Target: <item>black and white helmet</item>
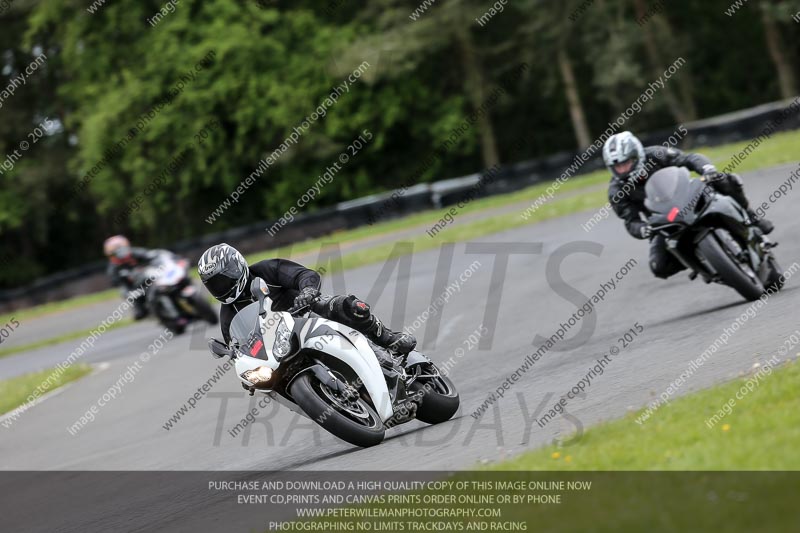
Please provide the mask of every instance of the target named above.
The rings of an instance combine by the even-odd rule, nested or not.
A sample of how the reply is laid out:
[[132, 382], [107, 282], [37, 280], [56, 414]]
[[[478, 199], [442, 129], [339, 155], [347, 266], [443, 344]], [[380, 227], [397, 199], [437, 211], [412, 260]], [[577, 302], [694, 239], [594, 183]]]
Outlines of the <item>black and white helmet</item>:
[[203, 283], [209, 291], [216, 299], [225, 304], [230, 304], [237, 300], [246, 288], [249, 275], [249, 268], [243, 255], [228, 244], [222, 243], [211, 247], [203, 253], [198, 263], [198, 272]]
[[645, 170], [645, 154], [644, 147], [640, 140], [630, 132], [626, 131], [612, 136], [605, 142], [603, 149], [603, 155], [604, 163], [616, 178], [625, 180], [631, 177], [637, 178], [643, 174]]

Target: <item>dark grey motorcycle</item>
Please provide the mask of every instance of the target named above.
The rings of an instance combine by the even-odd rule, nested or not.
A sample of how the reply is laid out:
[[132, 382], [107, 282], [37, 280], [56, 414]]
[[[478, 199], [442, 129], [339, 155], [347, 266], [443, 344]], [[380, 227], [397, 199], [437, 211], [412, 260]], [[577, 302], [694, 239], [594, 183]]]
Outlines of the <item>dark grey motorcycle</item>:
[[715, 282], [727, 285], [749, 300], [757, 300], [769, 289], [779, 291], [783, 283], [782, 272], [772, 252], [775, 243], [766, 238], [756, 226], [749, 224], [748, 216], [744, 209], [730, 197], [718, 193], [704, 181], [691, 178], [686, 168], [669, 167], [655, 173], [647, 180], [645, 206], [651, 213], [647, 220], [653, 230], [665, 236], [668, 250], [690, 270], [692, 280], [699, 275], [708, 283]]

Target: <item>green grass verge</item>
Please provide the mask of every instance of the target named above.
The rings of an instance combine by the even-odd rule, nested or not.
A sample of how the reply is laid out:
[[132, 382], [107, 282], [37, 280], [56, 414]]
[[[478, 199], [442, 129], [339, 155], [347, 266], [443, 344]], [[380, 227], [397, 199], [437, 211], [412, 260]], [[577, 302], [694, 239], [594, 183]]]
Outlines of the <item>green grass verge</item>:
[[[12, 355], [18, 353], [28, 351], [55, 344], [88, 337], [97, 326], [83, 330], [70, 332], [56, 336], [42, 339], [29, 343], [11, 347], [0, 349], [0, 358]], [[135, 322], [131, 319], [124, 319], [111, 323], [104, 331], [108, 331], [129, 325]]]
[[487, 235], [593, 208], [599, 208], [608, 200], [604, 189], [565, 197], [561, 199], [556, 199], [542, 206], [525, 221], [518, 213], [497, 215], [467, 224], [450, 226], [431, 238], [422, 229], [421, 234], [398, 243], [387, 243], [356, 251], [343, 255], [341, 264], [336, 263], [324, 265], [328, 273], [344, 270], [434, 248], [445, 242], [460, 242], [478, 238]]
[[[735, 395], [745, 382], [745, 378], [681, 397], [657, 410], [648, 420], [639, 425], [635, 420], [643, 411], [630, 414], [622, 419], [601, 424], [589, 429], [575, 442], [562, 448], [555, 445], [536, 450], [509, 461], [488, 468], [492, 470], [616, 470], [800, 470], [800, 412], [797, 408], [797, 390], [800, 383], [800, 363], [791, 362], [762, 377], [758, 387], [741, 399], [735, 399]], [[731, 397], [737, 401], [732, 411], [710, 429], [704, 422], [717, 413]]]
[[[391, 232], [417, 228], [425, 239], [438, 242], [458, 240], [452, 233], [453, 228], [448, 228], [432, 239], [425, 234], [425, 230], [438, 222], [451, 207], [429, 210], [398, 219], [394, 219], [369, 226], [338, 232], [325, 236], [308, 240], [291, 246], [286, 246], [249, 255], [246, 260], [253, 262], [273, 257], [284, 256], [290, 252], [294, 255], [315, 251], [319, 252], [324, 245], [334, 242], [344, 245], [363, 239], [377, 239]], [[545, 192], [550, 183], [536, 185], [516, 192], [479, 199], [468, 204], [460, 210], [456, 218], [472, 213], [476, 213], [507, 206], [524, 201], [533, 201]], [[595, 172], [565, 183], [553, 200], [568, 196], [577, 191], [608, 182], [608, 177], [605, 173]], [[509, 220], [511, 227], [532, 223], [543, 219], [532, 217], [525, 222], [521, 217], [523, 207], [520, 211], [496, 216], [497, 220]], [[486, 219], [475, 222], [460, 224], [453, 227], [480, 227]], [[343, 248], [343, 258], [356, 252], [349, 253]], [[511, 219], [519, 219], [523, 224], [515, 223]], [[356, 262], [356, 266], [366, 264], [362, 262]], [[564, 212], [554, 216], [569, 213]]]
[[[418, 227], [422, 235], [410, 241], [414, 252], [431, 248], [447, 241], [461, 241], [479, 237], [492, 233], [600, 206], [605, 203], [605, 194], [596, 191], [575, 195], [576, 191], [606, 183], [609, 175], [604, 171], [597, 171], [570, 179], [561, 186], [554, 200], [542, 207], [529, 220], [522, 220], [521, 213], [509, 213], [482, 220], [458, 225], [445, 229], [434, 238], [428, 238], [424, 231], [438, 221], [448, 209], [430, 210], [399, 219], [393, 219], [350, 230], [336, 232], [330, 235], [250, 255], [246, 258], [251, 262], [271, 257], [301, 254], [320, 250], [324, 244], [334, 242], [342, 244], [379, 237], [395, 231]], [[796, 148], [800, 142], [800, 130], [776, 134], [761, 144], [735, 171], [740, 173], [796, 161]], [[117, 295], [114, 289], [35, 307], [0, 316], [0, 324], [7, 322], [13, 316], [19, 321], [112, 299]], [[529, 187], [516, 192], [474, 200], [460, 210], [458, 216], [509, 206], [527, 201], [532, 202], [542, 195], [551, 183], [547, 182]], [[407, 252], [390, 245], [383, 244], [350, 253], [343, 249], [343, 265], [326, 265], [327, 272], [331, 272], [381, 261]], [[709, 148], [695, 149], [707, 155], [722, 169], [750, 141]]]
[[[775, 134], [757, 147], [742, 163], [731, 170], [731, 172], [740, 173], [752, 171], [798, 161], [797, 147], [800, 143], [800, 130]], [[732, 161], [734, 156], [743, 150], [751, 141], [746, 141], [708, 148], [700, 148], [692, 150], [705, 154], [717, 165], [718, 169], [722, 170]]]
[[[32, 373], [5, 380], [0, 381], [0, 414], [8, 412], [24, 404], [29, 396], [44, 382], [50, 378], [55, 369], [49, 369], [43, 371]], [[48, 392], [91, 373], [91, 366], [83, 364], [75, 364], [70, 366], [56, 379], [51, 379], [49, 383], [51, 384], [47, 391]]]
[[[393, 231], [419, 227], [421, 235], [405, 241], [411, 243], [411, 247], [397, 247], [394, 243], [377, 245], [373, 247], [343, 254], [342, 264], [324, 265], [329, 273], [382, 261], [411, 252], [417, 252], [436, 247], [443, 242], [464, 241], [505, 230], [602, 206], [608, 201], [605, 191], [579, 192], [585, 189], [607, 183], [609, 179], [608, 172], [602, 170], [575, 177], [562, 185], [553, 200], [541, 207], [526, 220], [521, 217], [523, 209], [519, 212], [501, 214], [477, 221], [448, 227], [431, 239], [424, 230], [438, 222], [449, 208], [426, 211], [402, 218], [309, 240], [294, 247], [284, 247], [250, 255], [247, 260], [255, 261], [284, 254], [290, 251], [296, 254], [320, 249], [324, 244], [334, 241], [341, 243], [351, 242], [366, 237], [377, 237]], [[796, 147], [800, 142], [800, 130], [776, 134], [762, 144], [734, 170], [740, 173], [796, 161]], [[457, 216], [504, 207], [527, 201], [533, 202], [543, 194], [549, 186], [549, 182], [539, 184], [511, 193], [475, 200], [460, 210]], [[747, 146], [748, 141], [704, 149], [696, 149], [712, 159], [722, 169], [735, 155]]]
[[0, 315], [0, 324], [5, 324], [14, 318], [22, 323], [29, 319], [38, 318], [43, 316], [77, 308], [111, 300], [120, 295], [118, 289], [109, 289], [99, 292], [78, 296], [64, 300], [43, 304], [28, 308]]
[[[637, 413], [587, 429], [584, 435], [568, 446], [547, 446], [502, 463], [459, 473], [447, 480], [471, 484], [464, 490], [443, 489], [414, 492], [420, 499], [401, 507], [436, 509], [499, 509], [502, 517], [487, 520], [498, 523], [526, 523], [528, 531], [600, 531], [604, 532], [677, 531], [797, 531], [796, 474], [790, 471], [800, 470], [800, 453], [796, 452], [800, 434], [800, 412], [797, 408], [797, 386], [800, 381], [800, 365], [796, 360], [762, 375], [758, 386], [742, 398], [735, 398], [750, 376], [681, 397], [656, 411], [643, 425], [636, 424]], [[538, 490], [491, 487], [490, 482], [543, 482], [592, 484], [582, 490]], [[427, 495], [459, 496], [491, 495], [496, 499], [489, 503], [426, 501]], [[476, 518], [450, 518], [443, 521], [462, 524], [461, 531], [490, 531], [504, 528], [472, 527]], [[705, 422], [733, 398], [737, 403], [712, 429]], [[558, 503], [545, 504], [525, 500], [529, 495], [561, 495]], [[361, 520], [386, 523], [388, 519], [332, 518], [333, 523], [354, 523]], [[405, 531], [414, 531], [419, 519], [402, 519]], [[374, 504], [363, 507], [375, 509], [400, 507]], [[500, 496], [520, 498], [520, 502], [497, 500]]]
[[[526, 520], [542, 531], [705, 531], [717, 529], [734, 532], [765, 531], [795, 531], [797, 511], [794, 497], [797, 477], [788, 471], [800, 470], [800, 453], [796, 450], [800, 436], [800, 412], [797, 408], [797, 387], [800, 382], [800, 364], [792, 361], [764, 376], [756, 388], [739, 400], [735, 396], [748, 379], [743, 378], [679, 398], [658, 410], [640, 426], [635, 421], [642, 411], [588, 429], [584, 435], [568, 446], [548, 446], [482, 470], [496, 474], [537, 470], [536, 479], [569, 480], [591, 480], [597, 488], [586, 492], [567, 493], [565, 504], [533, 507], [509, 506], [503, 516], [504, 520]], [[733, 397], [736, 402], [731, 411], [709, 429], [706, 424]]]

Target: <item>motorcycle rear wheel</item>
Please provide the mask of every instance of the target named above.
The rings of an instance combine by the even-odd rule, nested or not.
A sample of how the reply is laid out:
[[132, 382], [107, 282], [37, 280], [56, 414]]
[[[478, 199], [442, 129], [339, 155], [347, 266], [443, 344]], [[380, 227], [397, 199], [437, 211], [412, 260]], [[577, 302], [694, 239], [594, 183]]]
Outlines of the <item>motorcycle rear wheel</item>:
[[460, 405], [460, 398], [452, 381], [447, 377], [439, 373], [435, 366], [431, 364], [432, 368], [423, 370], [424, 374], [416, 379], [409, 387], [410, 392], [423, 392], [422, 400], [416, 414], [416, 419], [429, 424], [438, 424], [450, 420], [456, 413]]

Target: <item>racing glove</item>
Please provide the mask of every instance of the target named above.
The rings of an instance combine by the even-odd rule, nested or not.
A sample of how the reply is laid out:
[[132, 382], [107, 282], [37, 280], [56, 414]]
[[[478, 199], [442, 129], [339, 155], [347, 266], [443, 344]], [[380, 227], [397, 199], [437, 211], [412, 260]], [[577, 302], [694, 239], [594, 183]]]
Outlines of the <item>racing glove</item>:
[[309, 286], [302, 289], [299, 295], [295, 299], [292, 307], [288, 312], [293, 313], [309, 306], [320, 297], [320, 292], [318, 289]]
[[702, 166], [702, 175], [713, 174], [717, 174], [718, 172], [716, 167], [712, 164], [707, 164]]
[[718, 171], [715, 166], [711, 164], [703, 165], [702, 180], [708, 182], [718, 181], [723, 179], [728, 176], [724, 173]]
[[632, 234], [642, 240], [650, 238], [652, 234], [652, 227], [648, 224], [644, 222], [639, 222], [636, 229]]

